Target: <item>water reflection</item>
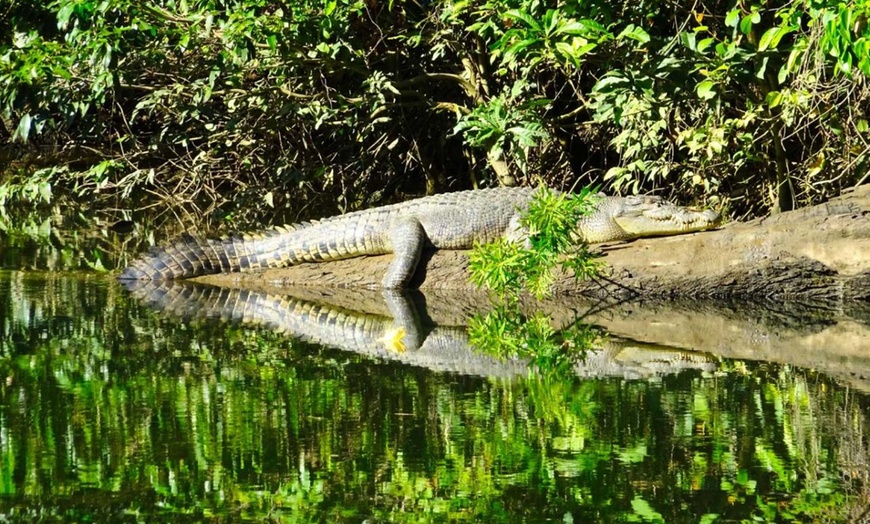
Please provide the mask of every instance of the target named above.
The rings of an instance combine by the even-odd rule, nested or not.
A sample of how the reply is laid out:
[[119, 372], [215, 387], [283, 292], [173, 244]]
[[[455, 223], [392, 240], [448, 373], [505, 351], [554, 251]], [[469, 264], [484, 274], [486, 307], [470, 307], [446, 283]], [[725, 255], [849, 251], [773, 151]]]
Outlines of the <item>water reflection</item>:
[[[370, 521], [621, 521], [639, 519], [687, 522], [757, 519], [845, 521], [864, 509], [867, 456], [867, 399], [824, 375], [787, 365], [725, 360], [716, 372], [651, 373], [636, 381], [617, 376], [558, 380], [518, 371], [507, 374], [436, 372], [419, 363], [403, 364], [415, 348], [377, 354], [336, 350], [289, 338], [276, 331], [212, 319], [178, 318], [146, 308], [111, 281], [87, 275], [0, 272], [0, 513], [9, 520], [134, 520], [211, 519], [351, 522]], [[600, 315], [614, 324], [645, 310], [634, 308]], [[425, 320], [447, 308], [426, 297]], [[381, 319], [395, 318], [383, 301]]]
[[[156, 282], [126, 281], [126, 285], [135, 297], [150, 307], [181, 318], [219, 319], [237, 323], [263, 326], [289, 336], [354, 353], [402, 362], [432, 370], [493, 377], [527, 376], [530, 363], [519, 358], [501, 359], [481, 353], [470, 346], [465, 320], [467, 301], [447, 300], [432, 296], [427, 306], [443, 317], [435, 320], [422, 305], [423, 295], [392, 291], [375, 291], [364, 289], [300, 289], [295, 291], [308, 297], [213, 287], [182, 281]], [[709, 354], [641, 343], [632, 340], [606, 337], [584, 354], [584, 358], [572, 367], [576, 376], [642, 378], [691, 369], [713, 371], [717, 368], [716, 359]], [[425, 326], [420, 317], [426, 317], [433, 324]], [[454, 320], [455, 324], [446, 323], [444, 317]]]

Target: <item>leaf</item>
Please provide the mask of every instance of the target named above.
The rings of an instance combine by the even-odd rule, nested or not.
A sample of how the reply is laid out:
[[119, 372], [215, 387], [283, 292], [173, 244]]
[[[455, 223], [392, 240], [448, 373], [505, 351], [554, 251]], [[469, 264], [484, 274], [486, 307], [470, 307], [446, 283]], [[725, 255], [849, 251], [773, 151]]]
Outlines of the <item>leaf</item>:
[[699, 97], [704, 100], [709, 100], [717, 96], [715, 89], [715, 83], [710, 80], [704, 80], [698, 84], [696, 88], [696, 92]]
[[798, 30], [799, 26], [791, 26], [780, 26], [774, 36], [771, 42], [771, 47], [776, 48], [783, 37]]
[[[588, 19], [582, 19], [578, 22], [585, 27], [589, 33], [604, 34], [609, 34], [604, 26], [598, 22], [594, 20]], [[612, 37], [612, 33], [610, 36]]]
[[766, 97], [766, 102], [770, 108], [774, 108], [780, 105], [783, 99], [783, 94], [779, 91], [770, 91]]
[[539, 139], [547, 138], [547, 134], [540, 130], [533, 127], [526, 127], [516, 126], [507, 130], [507, 132], [515, 136], [519, 145], [523, 147], [534, 147], [538, 145]]
[[24, 114], [21, 118], [18, 126], [16, 130], [15, 137], [20, 138], [21, 142], [27, 142], [30, 132], [33, 119], [30, 114]]
[[790, 53], [788, 59], [786, 63], [787, 69], [789, 73], [793, 71], [798, 61], [802, 56], [805, 49], [794, 47]]
[[583, 36], [589, 33], [588, 29], [583, 24], [578, 21], [571, 21], [560, 26], [557, 31], [555, 31], [554, 35], [562, 35]]
[[795, 26], [780, 26], [778, 27], [770, 28], [763, 34], [759, 42], [758, 49], [759, 52], [763, 52], [769, 48], [776, 48], [783, 37], [797, 29]]
[[605, 92], [610, 91], [619, 85], [624, 85], [629, 82], [626, 78], [612, 74], [607, 74], [593, 86], [593, 92]]
[[739, 23], [740, 19], [741, 10], [737, 8], [733, 9], [727, 14], [724, 22], [727, 27], [737, 28]]
[[548, 35], [552, 35], [556, 34], [555, 29], [559, 26], [560, 18], [560, 11], [553, 9], [548, 9], [544, 16], [542, 20], [542, 27], [544, 28], [544, 32]]
[[697, 52], [702, 53], [715, 42], [714, 38], [710, 37], [711, 38], [705, 38], [697, 43]]
[[740, 32], [746, 35], [750, 33], [752, 29], [753, 22], [751, 16], [746, 16], [741, 19], [740, 26]]
[[541, 26], [528, 12], [515, 9], [507, 11], [504, 15], [507, 18], [524, 22], [528, 27], [540, 33], [544, 33]]
[[579, 68], [580, 64], [578, 58], [579, 58], [570, 44], [563, 42], [556, 42], [555, 47], [556, 51], [562, 56], [570, 61], [574, 66]]
[[57, 14], [57, 25], [58, 29], [62, 30], [66, 30], [68, 27], [70, 18], [74, 11], [76, 4], [72, 2], [68, 2], [61, 7]]
[[788, 69], [786, 64], [783, 64], [780, 69], [777, 75], [777, 81], [779, 85], [781, 85], [785, 83], [787, 79], [788, 75]]
[[628, 38], [644, 44], [648, 43], [650, 40], [650, 36], [643, 28], [635, 26], [634, 24], [630, 24], [617, 36], [617, 40], [618, 39]]
[[38, 189], [39, 195], [43, 202], [47, 203], [51, 203], [52, 193], [52, 187], [50, 182], [44, 181], [39, 184]]
[[542, 40], [533, 38], [529, 38], [518, 42], [512, 45], [505, 51], [504, 56], [502, 62], [514, 61], [513, 60], [514, 57], [527, 48], [540, 42]]
[[693, 33], [684, 32], [680, 34], [680, 38], [683, 45], [690, 50], [695, 51], [696, 49], [696, 35], [697, 34]]
[[759, 79], [764, 79], [764, 77], [769, 60], [769, 56], [764, 56], [756, 71], [755, 76]]
[[669, 56], [662, 59], [656, 67], [656, 71], [661, 71], [669, 69], [675, 69], [680, 67], [681, 61], [675, 57]]
[[770, 28], [764, 32], [759, 41], [758, 48], [758, 52], [762, 52], [768, 49], [768, 47], [771, 47], [771, 43], [775, 35], [779, 29], [778, 27]]
[[586, 54], [591, 51], [598, 47], [598, 44], [594, 43], [588, 43], [583, 45], [576, 49], [575, 56], [579, 57]]
[[631, 502], [632, 508], [637, 515], [641, 517], [644, 521], [656, 523], [665, 523], [663, 516], [655, 510], [652, 507], [649, 503], [637, 495]]

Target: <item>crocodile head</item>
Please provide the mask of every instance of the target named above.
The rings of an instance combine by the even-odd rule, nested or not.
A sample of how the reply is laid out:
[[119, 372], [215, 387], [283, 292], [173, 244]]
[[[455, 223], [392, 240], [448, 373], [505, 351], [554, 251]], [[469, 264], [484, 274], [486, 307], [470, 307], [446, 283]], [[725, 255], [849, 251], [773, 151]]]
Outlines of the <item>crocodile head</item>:
[[644, 237], [674, 235], [705, 230], [718, 226], [721, 221], [721, 216], [713, 210], [702, 210], [675, 205], [656, 196], [629, 196], [625, 197], [603, 197], [597, 206], [597, 210], [581, 223], [581, 233], [586, 241], [592, 243], [616, 240], [628, 240]]

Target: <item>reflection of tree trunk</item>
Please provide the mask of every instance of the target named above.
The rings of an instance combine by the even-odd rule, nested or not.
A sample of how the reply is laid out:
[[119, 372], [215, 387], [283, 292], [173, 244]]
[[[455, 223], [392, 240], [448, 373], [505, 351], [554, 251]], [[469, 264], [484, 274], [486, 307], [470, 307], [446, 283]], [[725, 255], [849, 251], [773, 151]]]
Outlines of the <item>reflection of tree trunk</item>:
[[[564, 294], [717, 297], [735, 296], [778, 299], [804, 299], [835, 303], [870, 299], [870, 222], [870, 186], [863, 186], [853, 192], [822, 205], [801, 209], [746, 223], [735, 223], [718, 230], [688, 235], [646, 239], [603, 247], [603, 261], [610, 266], [602, 277], [592, 282], [576, 282], [567, 275], [560, 276], [555, 285], [556, 292]], [[392, 257], [385, 255], [318, 264], [309, 264], [257, 273], [211, 275], [200, 279], [213, 284], [257, 287], [269, 283], [276, 285], [315, 285], [349, 287], [378, 287]], [[445, 250], [426, 253], [411, 285], [423, 289], [470, 289], [467, 252]]]

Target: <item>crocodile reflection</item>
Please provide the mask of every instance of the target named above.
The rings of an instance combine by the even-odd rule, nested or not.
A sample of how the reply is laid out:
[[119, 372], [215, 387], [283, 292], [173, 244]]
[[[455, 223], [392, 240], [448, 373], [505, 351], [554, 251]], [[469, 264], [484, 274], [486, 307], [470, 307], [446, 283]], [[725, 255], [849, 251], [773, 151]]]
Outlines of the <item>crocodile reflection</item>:
[[[134, 297], [150, 307], [173, 316], [189, 319], [219, 319], [223, 321], [263, 327], [301, 340], [371, 357], [400, 362], [441, 372], [493, 377], [528, 376], [530, 363], [522, 359], [503, 359], [478, 352], [470, 345], [465, 325], [425, 325], [413, 300], [406, 292], [388, 291], [347, 290], [341, 297], [342, 290], [333, 289], [315, 299], [237, 289], [223, 288], [181, 281], [132, 281], [125, 285]], [[579, 362], [574, 364], [574, 372], [581, 377], [617, 377], [631, 379], [651, 378], [688, 369], [711, 371], [717, 369], [717, 361], [713, 355], [607, 336]], [[427, 307], [431, 306], [433, 297], [426, 297]], [[442, 310], [449, 307], [442, 304], [434, 307]]]

